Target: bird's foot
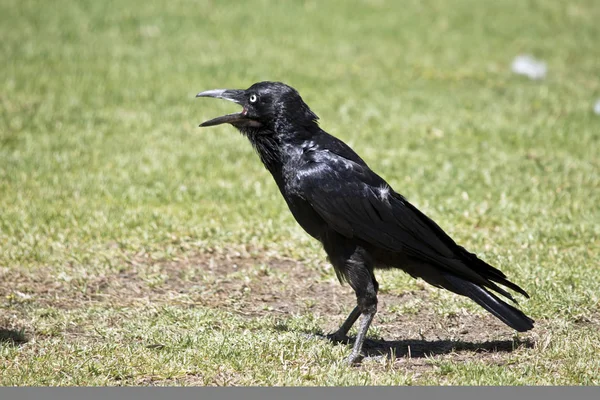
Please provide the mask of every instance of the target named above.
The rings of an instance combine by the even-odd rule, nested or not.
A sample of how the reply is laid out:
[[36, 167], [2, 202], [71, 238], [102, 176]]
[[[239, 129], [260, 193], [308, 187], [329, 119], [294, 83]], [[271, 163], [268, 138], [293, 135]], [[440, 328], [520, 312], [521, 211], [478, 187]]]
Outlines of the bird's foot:
[[352, 351], [352, 352], [346, 360], [346, 361], [349, 366], [353, 366], [358, 365], [360, 364], [364, 357], [362, 354], [354, 351]]
[[335, 332], [331, 334], [326, 334], [326, 338], [335, 343], [340, 343], [349, 344], [351, 340], [346, 334], [338, 331]]
[[305, 333], [304, 336], [305, 338], [310, 339], [327, 340], [332, 342], [336, 344], [340, 343], [344, 344], [348, 344], [352, 342], [350, 338], [344, 334], [340, 334], [338, 332], [331, 334], [325, 334]]
[[381, 362], [382, 360], [388, 358], [384, 355], [369, 356], [365, 356], [361, 354], [355, 355], [354, 352], [346, 359], [347, 364], [350, 366], [354, 366], [362, 364], [364, 362]]

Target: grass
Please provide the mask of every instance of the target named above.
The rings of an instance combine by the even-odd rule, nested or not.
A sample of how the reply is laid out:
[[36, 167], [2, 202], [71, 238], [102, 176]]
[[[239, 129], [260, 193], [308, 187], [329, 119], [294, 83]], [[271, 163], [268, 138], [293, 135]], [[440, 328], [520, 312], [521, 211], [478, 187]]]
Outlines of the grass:
[[[410, 1], [406, 2], [364, 1], [350, 5], [321, 2], [104, 1], [54, 2], [6, 0], [0, 3], [0, 261], [0, 385], [181, 385], [599, 384], [600, 262], [600, 117], [591, 111], [600, 95], [600, 71], [598, 47], [600, 8], [596, 1]], [[201, 131], [196, 124], [231, 109], [231, 105], [192, 98], [198, 91], [220, 87], [243, 88], [266, 79], [284, 81], [297, 88], [321, 119], [323, 128], [355, 147], [370, 165], [464, 245], [503, 270], [533, 296], [520, 306], [538, 322], [535, 331], [516, 337], [473, 304], [392, 271], [378, 274], [385, 302], [369, 336], [397, 342], [401, 354], [350, 368], [342, 362], [351, 349], [306, 336], [335, 328], [352, 304], [350, 288], [338, 286], [320, 248], [295, 224], [275, 186], [244, 138], [227, 126]], [[511, 59], [528, 52], [548, 62], [548, 78], [535, 82], [510, 73]], [[414, 357], [409, 344], [427, 347], [425, 353]]]

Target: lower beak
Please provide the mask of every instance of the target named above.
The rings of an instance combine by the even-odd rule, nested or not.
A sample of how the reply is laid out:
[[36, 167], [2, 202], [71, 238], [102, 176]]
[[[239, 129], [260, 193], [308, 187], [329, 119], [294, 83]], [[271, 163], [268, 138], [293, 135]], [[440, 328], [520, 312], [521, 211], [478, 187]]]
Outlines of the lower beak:
[[[197, 93], [196, 97], [209, 97], [218, 98], [234, 102], [237, 104], [243, 104], [245, 97], [245, 90], [217, 89]], [[244, 122], [248, 119], [243, 109], [242, 112], [238, 113], [230, 114], [219, 117], [203, 122], [200, 127], [212, 126], [230, 122], [232, 124]]]

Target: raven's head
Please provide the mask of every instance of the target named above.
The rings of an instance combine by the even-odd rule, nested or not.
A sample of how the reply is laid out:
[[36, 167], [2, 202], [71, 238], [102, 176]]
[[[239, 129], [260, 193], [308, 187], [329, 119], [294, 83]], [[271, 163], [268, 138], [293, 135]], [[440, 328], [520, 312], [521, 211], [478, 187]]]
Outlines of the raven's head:
[[242, 106], [241, 112], [218, 117], [202, 123], [201, 127], [230, 123], [241, 131], [247, 133], [253, 132], [258, 133], [279, 132], [291, 127], [300, 127], [309, 128], [315, 126], [318, 118], [309, 108], [295, 89], [283, 83], [266, 81], [257, 83], [245, 90], [237, 89], [220, 89], [210, 90], [198, 93], [196, 97], [213, 97], [232, 101]]

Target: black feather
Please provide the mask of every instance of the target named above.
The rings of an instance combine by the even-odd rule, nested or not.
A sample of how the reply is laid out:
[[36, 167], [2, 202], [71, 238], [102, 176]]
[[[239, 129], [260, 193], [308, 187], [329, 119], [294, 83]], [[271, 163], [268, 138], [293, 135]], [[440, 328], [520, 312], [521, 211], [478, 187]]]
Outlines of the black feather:
[[478, 304], [498, 318], [506, 324], [519, 332], [527, 331], [533, 328], [534, 320], [525, 315], [523, 312], [506, 303], [496, 296], [483, 288], [473, 283], [451, 275], [445, 275], [445, 277], [452, 286], [456, 292], [472, 299]]

